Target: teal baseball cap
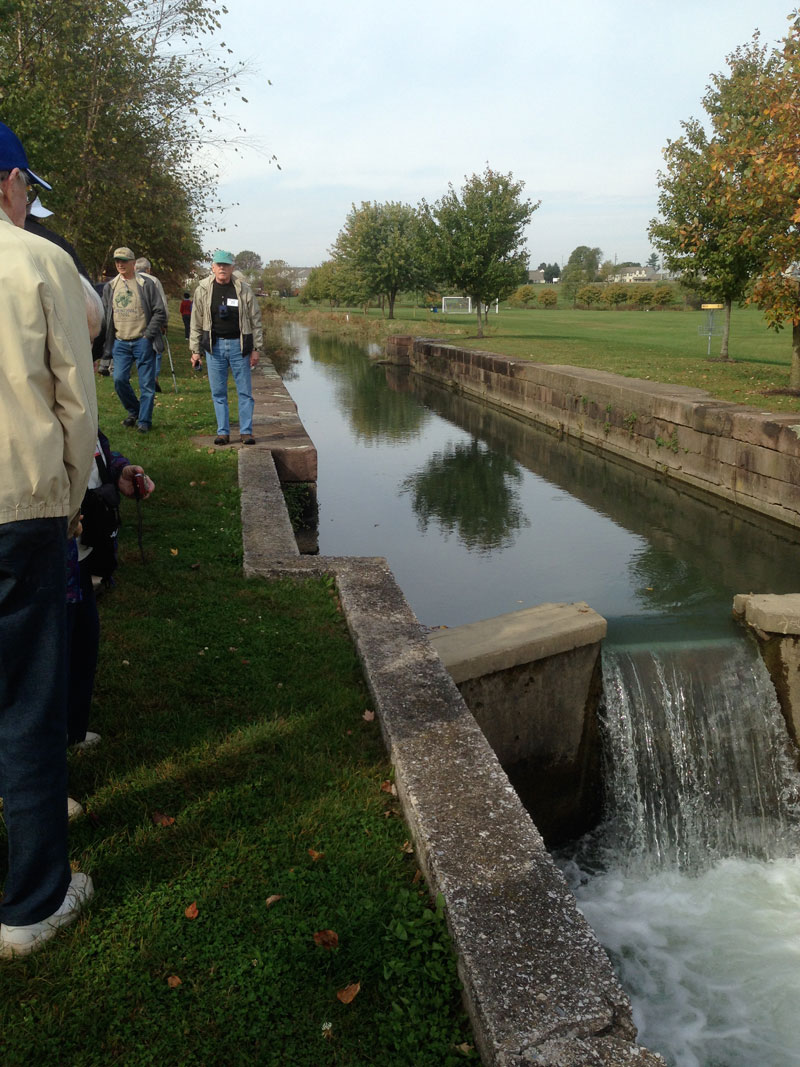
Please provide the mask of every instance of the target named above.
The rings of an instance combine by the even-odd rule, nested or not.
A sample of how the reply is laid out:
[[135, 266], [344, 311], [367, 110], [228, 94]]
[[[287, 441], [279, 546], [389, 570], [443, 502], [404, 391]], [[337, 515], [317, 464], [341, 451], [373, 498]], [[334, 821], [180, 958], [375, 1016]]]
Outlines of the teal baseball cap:
[[234, 265], [234, 257], [231, 252], [222, 250], [217, 250], [214, 254], [212, 262], [215, 264]]

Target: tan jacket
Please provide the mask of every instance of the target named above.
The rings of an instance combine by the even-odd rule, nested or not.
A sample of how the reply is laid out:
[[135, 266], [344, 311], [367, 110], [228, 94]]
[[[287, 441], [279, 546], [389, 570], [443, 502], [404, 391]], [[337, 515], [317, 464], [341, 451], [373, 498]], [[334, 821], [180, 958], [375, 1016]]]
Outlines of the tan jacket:
[[[243, 356], [248, 356], [254, 351], [263, 352], [263, 339], [260, 307], [251, 287], [235, 271], [232, 278], [239, 302], [240, 343]], [[198, 354], [211, 351], [212, 339], [211, 295], [214, 281], [213, 273], [201, 280], [194, 292], [190, 328], [190, 352]]]
[[97, 428], [97, 406], [85, 300], [77, 270], [68, 255], [55, 244], [16, 227], [0, 209], [0, 524], [21, 520], [67, 516], [74, 527], [93, 463]]

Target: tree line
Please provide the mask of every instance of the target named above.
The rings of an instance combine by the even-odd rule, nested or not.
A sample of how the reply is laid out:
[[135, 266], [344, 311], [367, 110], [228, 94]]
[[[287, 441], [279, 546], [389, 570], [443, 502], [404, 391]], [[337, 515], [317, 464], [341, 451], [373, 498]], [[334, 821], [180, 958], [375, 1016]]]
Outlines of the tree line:
[[354, 204], [330, 252], [331, 258], [311, 272], [304, 294], [309, 299], [356, 307], [376, 298], [384, 298], [391, 319], [399, 292], [435, 290], [448, 287], [472, 298], [477, 313], [478, 335], [482, 337], [487, 306], [510, 295], [527, 277], [528, 258], [523, 230], [540, 204], [523, 197], [524, 183], [487, 166], [483, 173], [468, 177], [459, 191], [450, 184], [446, 193], [432, 205], [423, 200], [415, 207], [398, 202]]
[[4, 121], [20, 136], [35, 170], [53, 184], [53, 192], [45, 194], [46, 206], [54, 212], [53, 226], [73, 243], [93, 276], [101, 277], [117, 245], [129, 244], [148, 257], [165, 284], [179, 285], [202, 255], [198, 227], [207, 213], [218, 211], [212, 153], [215, 146], [236, 146], [245, 131], [224, 121], [226, 96], [241, 93], [237, 83], [246, 66], [230, 61], [231, 49], [211, 46], [211, 37], [220, 27], [224, 8], [217, 9], [211, 0], [139, 0], [123, 5], [114, 0], [61, 0], [53, 4], [33, 0], [0, 0], [0, 106]]

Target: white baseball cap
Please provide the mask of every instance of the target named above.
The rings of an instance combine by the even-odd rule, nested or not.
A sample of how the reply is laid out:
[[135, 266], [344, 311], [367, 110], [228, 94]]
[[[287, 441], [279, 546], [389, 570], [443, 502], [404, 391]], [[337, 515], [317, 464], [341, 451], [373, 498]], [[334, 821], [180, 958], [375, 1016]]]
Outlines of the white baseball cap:
[[46, 208], [41, 202], [38, 196], [30, 205], [28, 209], [28, 213], [38, 218], [46, 218], [52, 216], [53, 212]]

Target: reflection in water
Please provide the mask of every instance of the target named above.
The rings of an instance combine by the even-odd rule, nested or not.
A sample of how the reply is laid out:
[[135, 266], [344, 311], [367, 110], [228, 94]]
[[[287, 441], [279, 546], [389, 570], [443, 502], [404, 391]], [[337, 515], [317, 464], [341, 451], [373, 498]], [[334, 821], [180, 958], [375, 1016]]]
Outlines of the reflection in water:
[[428, 417], [427, 412], [408, 395], [387, 389], [384, 370], [367, 359], [362, 345], [344, 342], [332, 337], [311, 334], [308, 339], [308, 350], [315, 363], [334, 370], [336, 402], [341, 411], [346, 412], [357, 440], [372, 442], [385, 441], [404, 441], [419, 434]]
[[675, 484], [632, 464], [623, 463], [400, 370], [371, 362], [362, 346], [294, 329], [291, 338], [300, 351], [299, 373], [290, 390], [319, 454], [320, 553], [386, 557], [414, 611], [423, 623], [457, 625], [549, 601], [584, 600], [608, 619], [611, 642], [731, 634], [731, 598], [737, 592], [794, 592], [800, 568], [800, 535]]
[[520, 501], [518, 488], [523, 478], [516, 464], [473, 439], [470, 443], [455, 443], [445, 452], [433, 453], [423, 470], [413, 473], [403, 482], [401, 492], [410, 492], [420, 528], [424, 533], [432, 521], [436, 521], [446, 537], [454, 532], [464, 547], [482, 552], [504, 548], [512, 543], [514, 532], [529, 524]]

